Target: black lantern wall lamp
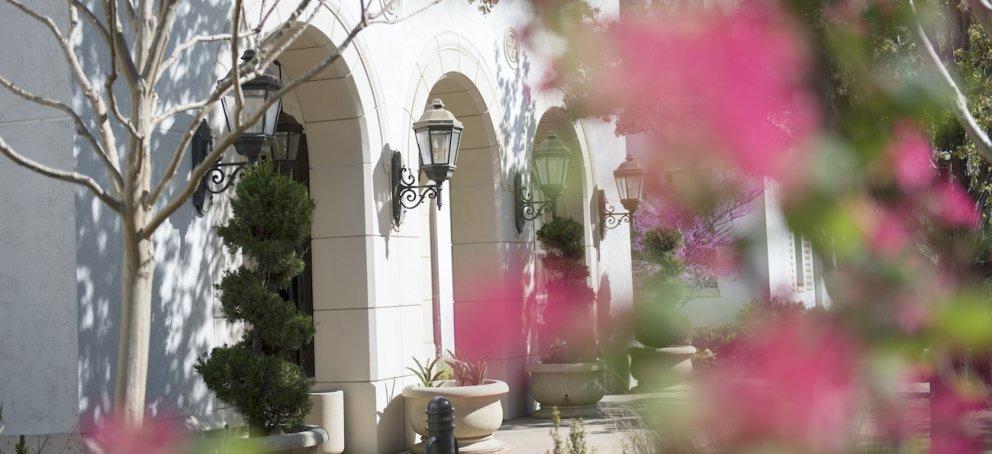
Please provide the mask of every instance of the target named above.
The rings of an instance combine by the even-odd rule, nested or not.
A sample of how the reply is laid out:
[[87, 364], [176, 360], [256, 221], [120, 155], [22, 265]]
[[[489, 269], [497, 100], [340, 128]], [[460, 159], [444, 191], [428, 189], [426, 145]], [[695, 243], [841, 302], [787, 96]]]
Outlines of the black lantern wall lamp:
[[[225, 162], [220, 160], [207, 172], [192, 199], [195, 208], [200, 215], [205, 214], [212, 202], [212, 194], [220, 194], [232, 187], [246, 166], [265, 161], [272, 162], [280, 172], [290, 174], [295, 166], [304, 127], [292, 117], [281, 110], [281, 100], [277, 100], [267, 108], [259, 121], [250, 125], [238, 138], [234, 144], [235, 152], [245, 160]], [[244, 123], [252, 116], [278, 91], [283, 87], [281, 66], [275, 61], [276, 74], [264, 74], [241, 83], [241, 90], [244, 103], [240, 112], [240, 123]], [[196, 168], [213, 150], [213, 133], [205, 121], [199, 125], [192, 142], [192, 167]], [[233, 91], [221, 99], [222, 107], [228, 132], [236, 128], [232, 118], [235, 113], [235, 101]], [[245, 51], [241, 58], [246, 64], [255, 58], [255, 51], [250, 49]], [[229, 81], [225, 80], [218, 83], [223, 85]]]
[[464, 126], [444, 105], [440, 99], [434, 99], [429, 107], [418, 121], [414, 122], [413, 127], [420, 160], [420, 169], [432, 183], [418, 185], [416, 177], [402, 162], [402, 157], [399, 151], [393, 153], [392, 160], [391, 178], [393, 191], [392, 198], [394, 223], [400, 225], [404, 209], [413, 209], [429, 198], [434, 199], [439, 209], [442, 205], [441, 194], [443, 183], [451, 177], [456, 169], [457, 154]]
[[628, 212], [615, 212], [614, 207], [606, 201], [605, 190], [597, 188], [596, 192], [599, 208], [600, 231], [601, 237], [605, 237], [606, 231], [615, 228], [625, 221], [632, 224], [632, 218], [639, 206], [643, 192], [644, 171], [631, 155], [627, 155], [626, 160], [613, 172], [616, 183], [621, 204]]
[[521, 173], [516, 173], [514, 180], [515, 220], [515, 225], [518, 233], [522, 232], [526, 221], [533, 221], [546, 212], [556, 216], [557, 200], [565, 189], [570, 164], [571, 152], [553, 131], [535, 147], [533, 158], [534, 164], [534, 174], [541, 192], [547, 199], [546, 201], [534, 201], [532, 195], [525, 187]]

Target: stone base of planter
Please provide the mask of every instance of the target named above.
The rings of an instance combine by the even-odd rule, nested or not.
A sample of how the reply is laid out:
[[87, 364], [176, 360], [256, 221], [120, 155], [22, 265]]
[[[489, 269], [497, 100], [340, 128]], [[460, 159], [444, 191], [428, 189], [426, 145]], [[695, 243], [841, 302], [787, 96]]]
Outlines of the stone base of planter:
[[[505, 446], [498, 440], [491, 435], [490, 436], [475, 440], [458, 440], [458, 452], [472, 454], [493, 453], [503, 451]], [[425, 442], [420, 442], [411, 447], [411, 452], [418, 454], [425, 454]]]
[[606, 390], [603, 383], [604, 365], [598, 362], [587, 363], [564, 363], [556, 364], [532, 363], [527, 365], [527, 370], [531, 377], [531, 395], [542, 407], [531, 415], [536, 418], [551, 418], [556, 405], [562, 418], [593, 417], [601, 414], [597, 404], [604, 395]]
[[674, 346], [662, 348], [640, 347], [629, 347], [628, 352], [631, 358], [630, 371], [632, 376], [638, 381], [638, 385], [630, 391], [634, 393], [646, 393], [659, 391], [684, 381], [692, 374], [692, 358], [696, 352], [696, 348], [691, 346]]
[[318, 453], [319, 446], [327, 441], [328, 436], [323, 428], [315, 426], [307, 426], [307, 429], [299, 432], [253, 438], [235, 438], [224, 441], [222, 448], [228, 452], [251, 452], [293, 454], [303, 454]]
[[[599, 417], [604, 414], [597, 404], [574, 406], [557, 406], [561, 419], [580, 418], [590, 418]], [[549, 419], [553, 418], [554, 406], [542, 407], [532, 413], [532, 417], [543, 419]]]

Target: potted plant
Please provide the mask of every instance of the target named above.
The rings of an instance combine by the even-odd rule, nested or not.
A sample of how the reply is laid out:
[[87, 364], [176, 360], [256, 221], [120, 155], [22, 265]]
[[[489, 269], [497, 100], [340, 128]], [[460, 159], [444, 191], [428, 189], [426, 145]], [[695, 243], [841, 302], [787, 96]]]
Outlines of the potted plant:
[[540, 362], [528, 364], [527, 370], [531, 378], [531, 395], [541, 406], [532, 416], [540, 418], [553, 418], [553, 410], [556, 406], [562, 418], [598, 415], [598, 403], [606, 393], [603, 379], [605, 367], [599, 360], [599, 351], [591, 316], [595, 294], [586, 281], [590, 272], [584, 262], [583, 231], [581, 224], [567, 217], [556, 217], [538, 230], [537, 237], [545, 251], [542, 263], [548, 275], [546, 284], [547, 299], [541, 310], [538, 328]]
[[692, 359], [697, 350], [691, 345], [692, 322], [679, 312], [688, 300], [688, 291], [683, 279], [684, 266], [675, 253], [681, 245], [682, 237], [676, 230], [658, 228], [647, 232], [643, 239], [643, 248], [640, 258], [648, 263], [649, 273], [641, 283], [634, 306], [634, 325], [635, 339], [639, 344], [627, 349], [631, 359], [630, 374], [639, 381], [633, 392], [653, 392], [683, 381], [692, 373]]
[[229, 223], [216, 229], [228, 248], [243, 253], [244, 262], [239, 268], [226, 274], [218, 286], [223, 316], [230, 322], [243, 322], [245, 326], [241, 340], [235, 344], [213, 348], [209, 355], [199, 358], [195, 368], [218, 398], [234, 407], [246, 423], [250, 446], [268, 451], [314, 449], [328, 438], [323, 428], [302, 424], [311, 407], [308, 392], [308, 380], [300, 366], [290, 361], [291, 354], [311, 341], [314, 331], [312, 318], [298, 311], [293, 303], [282, 298], [279, 293], [305, 267], [296, 249], [308, 237], [315, 206], [303, 185], [286, 176], [278, 174], [271, 166], [263, 165], [246, 170], [236, 189], [236, 197], [231, 201], [232, 215]]
[[[487, 365], [485, 359], [472, 360], [461, 358], [449, 352], [450, 357], [445, 359], [436, 358], [425, 365], [414, 359], [419, 369], [413, 370], [421, 383], [406, 387], [403, 391], [406, 422], [423, 440], [428, 437], [425, 411], [430, 400], [440, 395], [451, 401], [454, 409], [455, 436], [461, 453], [477, 453], [496, 452], [502, 450], [504, 446], [493, 436], [504, 420], [501, 399], [509, 390], [507, 384], [499, 380], [486, 379]], [[412, 446], [411, 451], [419, 453], [424, 452], [424, 442]], [[441, 363], [449, 368], [448, 372], [440, 370]]]

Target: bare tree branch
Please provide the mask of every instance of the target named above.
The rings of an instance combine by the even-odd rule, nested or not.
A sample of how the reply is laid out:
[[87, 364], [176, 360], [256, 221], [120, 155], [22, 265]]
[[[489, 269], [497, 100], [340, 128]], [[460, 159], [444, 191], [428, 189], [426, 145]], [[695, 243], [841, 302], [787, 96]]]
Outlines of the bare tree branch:
[[92, 147], [104, 164], [117, 190], [121, 189], [123, 183], [118, 163], [111, 161], [106, 151], [98, 142], [81, 117], [71, 108], [67, 105], [58, 101], [33, 94], [14, 84], [7, 79], [0, 76], [0, 86], [2, 86], [12, 93], [28, 101], [41, 105], [59, 110], [68, 115], [73, 121], [76, 126], [76, 130]]
[[[304, 22], [303, 24], [299, 24], [297, 20], [309, 5], [311, 0], [302, 0], [287, 20], [283, 22], [280, 26], [266, 37], [266, 42], [259, 44], [259, 52], [256, 58], [259, 63], [258, 70], [263, 72], [286, 50], [299, 38], [305, 30], [307, 25], [311, 24], [316, 15], [319, 11], [319, 8], [325, 4], [325, 0], [319, 0], [318, 4]], [[294, 27], [298, 27], [288, 38], [284, 38], [287, 32]], [[266, 43], [277, 44], [280, 46], [270, 49], [265, 46]]]
[[70, 172], [52, 168], [24, 156], [18, 153], [10, 147], [2, 137], [0, 137], [0, 154], [2, 154], [17, 164], [29, 170], [48, 177], [67, 182], [78, 184], [87, 188], [97, 196], [102, 201], [115, 211], [120, 212], [122, 208], [121, 202], [110, 195], [92, 178], [75, 172]]
[[[137, 18], [137, 14], [133, 6], [129, 0], [119, 0], [125, 6], [125, 10], [126, 16], [129, 22], [132, 26], [132, 28], [137, 29], [136, 24]], [[118, 0], [105, 0], [105, 3], [112, 4], [110, 3], [116, 4]]]
[[[111, 70], [104, 84], [105, 91], [107, 92], [110, 110], [118, 121], [127, 128], [128, 132], [135, 138], [140, 138], [141, 134], [130, 119], [126, 118], [120, 111], [114, 90], [114, 84], [118, 76], [118, 66], [123, 66], [121, 54], [126, 52], [120, 52], [117, 39], [111, 36], [108, 45], [111, 55]], [[113, 30], [118, 30], [116, 7], [115, 7], [112, 1], [108, 8], [108, 19]], [[126, 55], [126, 59], [130, 60], [130, 55]]]
[[210, 102], [208, 98], [207, 100], [202, 100], [188, 103], [176, 105], [165, 110], [160, 113], [154, 118], [153, 123], [156, 125], [182, 112], [204, 108], [208, 106]]
[[[208, 108], [231, 90], [233, 77], [228, 77], [218, 83], [214, 90], [208, 98], [200, 102], [204, 105], [187, 127], [159, 183], [150, 193], [145, 202], [145, 206], [152, 206], [161, 196], [175, 175], [184, 156], [196, 129], [208, 113]], [[273, 40], [279, 40], [304, 11], [310, 0], [302, 0], [287, 20], [282, 23], [278, 29], [268, 36]], [[254, 78], [268, 67], [263, 63], [252, 71], [250, 65], [243, 65], [237, 71], [242, 77]], [[303, 32], [302, 28], [286, 41], [291, 44]], [[316, 9], [308, 18], [306, 24], [310, 23], [316, 15]], [[219, 152], [211, 161], [216, 161], [222, 152]], [[270, 52], [263, 52], [263, 55], [270, 55]], [[266, 61], [275, 61], [274, 57]], [[159, 117], [164, 119], [165, 117], [161, 115]], [[260, 58], [257, 54], [256, 59]]]
[[385, 13], [396, 4], [398, 3], [398, 0], [391, 0], [385, 4], [380, 11], [373, 15], [369, 16], [368, 21], [368, 25], [387, 24], [394, 24], [402, 22], [411, 18], [430, 8], [439, 3], [442, 0], [434, 0], [411, 12], [403, 16], [393, 18], [389, 18]]
[[924, 29], [915, 5], [914, 0], [907, 0], [914, 17], [913, 34], [917, 42], [917, 46], [924, 60], [928, 61], [933, 70], [938, 74], [951, 94], [950, 108], [970, 139], [986, 160], [992, 161], [992, 141], [986, 133], [977, 123], [968, 106], [968, 100], [961, 90], [940, 58]]
[[[107, 25], [112, 37], [111, 50], [113, 58], [111, 63], [119, 64], [132, 91], [137, 88], [137, 83], [139, 75], [124, 34], [122, 26], [118, 17], [118, 12], [116, 0], [105, 0], [105, 7], [107, 18]], [[129, 3], [125, 0], [124, 3]]]
[[149, 54], [146, 61], [142, 64], [142, 70], [145, 80], [157, 80], [163, 58], [171, 32], [175, 9], [180, 0], [161, 0], [160, 5], [160, 10], [156, 21], [154, 35], [151, 43], [149, 47]]
[[176, 46], [170, 55], [159, 67], [159, 74], [163, 73], [174, 64], [176, 63], [183, 53], [199, 44], [213, 42], [230, 40], [232, 35], [225, 33], [225, 34], [205, 35], [198, 35]]
[[[236, 140], [246, 128], [243, 124], [241, 128], [235, 129], [220, 137], [215, 143], [215, 148], [191, 173], [190, 178], [179, 194], [175, 197], [152, 217], [143, 230], [142, 235], [147, 237], [161, 224], [185, 203], [198, 187], [201, 179], [213, 166], [227, 148], [233, 145]], [[266, 109], [303, 83], [311, 79], [339, 59], [344, 51], [349, 47], [355, 38], [366, 26], [366, 22], [359, 22], [349, 33], [339, 46], [323, 60], [296, 78], [284, 84], [282, 88], [272, 95], [268, 97], [250, 117], [244, 121], [244, 125], [252, 125], [258, 122], [265, 113]], [[160, 185], [168, 184], [168, 180], [163, 179]], [[362, 11], [363, 18], [366, 12]]]
[[233, 86], [235, 106], [230, 120], [236, 129], [241, 128], [241, 115], [244, 104], [244, 100], [240, 85], [239, 54], [238, 32], [240, 29], [240, 21], [242, 5], [242, 0], [236, 0], [231, 15], [231, 34], [232, 38], [230, 42], [231, 74], [233, 81], [232, 86]]
[[[72, 73], [95, 112], [97, 124], [99, 125], [104, 148], [111, 161], [116, 162], [118, 159], [116, 138], [111, 126], [107, 120], [107, 111], [106, 106], [98, 91], [94, 89], [91, 81], [85, 73], [79, 60], [73, 51], [71, 42], [64, 36], [59, 28], [51, 18], [43, 15], [28, 7], [18, 0], [5, 0], [6, 2], [47, 27], [55, 38]], [[78, 28], [74, 27], [70, 34], [74, 33]]]
[[70, 4], [83, 13], [84, 16], [100, 34], [108, 45], [112, 45], [113, 39], [109, 31], [108, 30], [91, 9], [90, 9], [79, 0], [68, 0]]

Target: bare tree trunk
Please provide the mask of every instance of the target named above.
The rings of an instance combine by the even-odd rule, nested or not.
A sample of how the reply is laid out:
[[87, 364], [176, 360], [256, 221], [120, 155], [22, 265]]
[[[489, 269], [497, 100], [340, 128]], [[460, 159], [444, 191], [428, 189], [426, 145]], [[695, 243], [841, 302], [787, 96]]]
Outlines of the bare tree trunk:
[[138, 426], [142, 423], [144, 409], [150, 332], [151, 302], [154, 268], [152, 244], [150, 239], [139, 238], [131, 220], [125, 222], [120, 318], [120, 340], [114, 399], [127, 422]]

